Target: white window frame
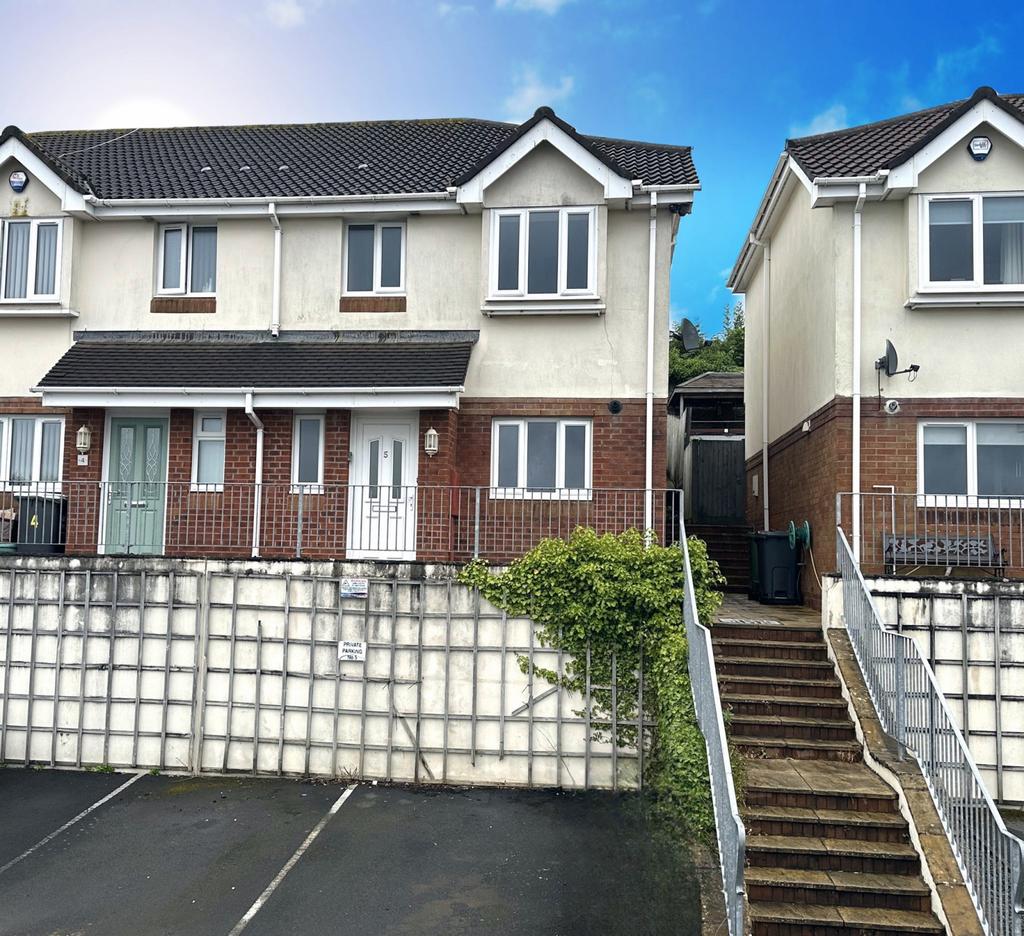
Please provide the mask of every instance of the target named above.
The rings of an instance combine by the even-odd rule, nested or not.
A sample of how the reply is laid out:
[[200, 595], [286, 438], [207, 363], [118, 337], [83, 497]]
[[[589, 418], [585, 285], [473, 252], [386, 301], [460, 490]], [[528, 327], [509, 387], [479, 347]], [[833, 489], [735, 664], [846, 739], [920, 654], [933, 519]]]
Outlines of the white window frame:
[[[593, 479], [593, 434], [592, 419], [568, 417], [536, 417], [510, 418], [500, 417], [492, 420], [491, 437], [491, 480], [490, 497], [494, 499], [539, 500], [591, 500]], [[582, 426], [585, 430], [585, 465], [584, 488], [557, 487], [552, 490], [531, 490], [526, 487], [528, 456], [527, 447], [527, 424], [540, 422], [557, 424], [556, 445], [556, 484], [565, 480], [565, 430], [571, 426]], [[514, 487], [498, 487], [499, 448], [500, 426], [517, 426], [519, 435], [517, 479], [522, 485]]]
[[[219, 264], [219, 226], [215, 223], [175, 223], [158, 225], [158, 258], [155, 289], [156, 295], [167, 295], [203, 297], [215, 297], [217, 293], [216, 288], [211, 292], [198, 292], [190, 290], [192, 267], [192, 247], [193, 241], [192, 232], [194, 228], [212, 228], [217, 231], [218, 247], [218, 266]], [[164, 287], [165, 231], [178, 230], [182, 232], [181, 245], [180, 268], [183, 277], [177, 287]]]
[[[292, 440], [291, 493], [316, 494], [324, 493], [325, 430], [325, 415], [321, 413], [296, 412], [293, 417]], [[318, 420], [319, 426], [318, 481], [314, 482], [300, 482], [298, 477], [299, 463], [299, 423], [304, 420]]]
[[[922, 196], [920, 200], [919, 241], [919, 293], [934, 293], [976, 292], [985, 293], [1024, 293], [1024, 282], [1017, 284], [985, 284], [984, 279], [984, 242], [983, 199], [1009, 197], [1024, 197], [1024, 191], [999, 191], [1001, 192], [949, 193]], [[932, 202], [971, 201], [972, 212], [973, 279], [969, 281], [932, 281], [930, 267], [930, 209]]]
[[[192, 452], [191, 483], [190, 487], [193, 492], [220, 492], [224, 490], [224, 479], [220, 482], [200, 482], [198, 478], [199, 448], [200, 441], [224, 441], [224, 455], [223, 476], [226, 477], [227, 459], [227, 417], [226, 410], [205, 409], [195, 411], [194, 418]], [[220, 432], [205, 431], [201, 428], [203, 419], [212, 417], [222, 419], [222, 428]]]
[[[977, 426], [990, 424], [1003, 425], [1007, 424], [1016, 425], [1024, 424], [1024, 419], [927, 419], [918, 422], [917, 439], [917, 484], [918, 488], [917, 507], [927, 507], [1017, 509], [1024, 507], [1024, 497], [1000, 497], [982, 496], [978, 494], [977, 445]], [[924, 494], [924, 428], [933, 426], [953, 426], [965, 428], [967, 452], [967, 494]]]
[[[62, 247], [64, 219], [55, 217], [30, 218], [26, 217], [5, 218], [0, 226], [0, 304], [13, 305], [29, 303], [59, 303], [61, 290]], [[28, 223], [30, 227], [26, 296], [21, 298], [5, 298], [7, 273], [7, 229], [10, 224]], [[35, 294], [36, 263], [38, 232], [39, 225], [53, 225], [57, 227], [56, 251], [53, 293]]]
[[[519, 209], [495, 209], [491, 211], [491, 228], [490, 232], [488, 294], [491, 299], [520, 297], [532, 300], [548, 300], [564, 298], [593, 298], [597, 296], [596, 282], [597, 270], [597, 209], [593, 206], [551, 206]], [[554, 293], [527, 293], [529, 246], [529, 215], [533, 213], [557, 211], [559, 215], [558, 277], [558, 291]], [[585, 214], [588, 218], [588, 282], [586, 287], [569, 289], [567, 285], [568, 249], [568, 218], [569, 214]], [[518, 284], [515, 289], [498, 290], [499, 236], [500, 218], [514, 216], [519, 217], [519, 247]]]
[[[37, 416], [29, 414], [0, 414], [0, 426], [2, 430], [0, 441], [0, 490], [9, 491], [18, 491], [30, 486], [37, 486], [42, 493], [60, 493], [63, 476], [65, 432], [65, 419], [59, 416]], [[10, 472], [13, 441], [12, 425], [14, 420], [29, 419], [34, 421], [31, 476], [30, 481], [10, 481]], [[43, 425], [47, 423], [57, 424], [60, 428], [58, 444], [58, 468], [56, 481], [41, 481]]]
[[[406, 223], [402, 221], [380, 221], [376, 222], [353, 220], [344, 223], [344, 245], [342, 263], [342, 287], [344, 296], [402, 295], [406, 294], [406, 250], [407, 238]], [[353, 290], [348, 287], [349, 229], [353, 225], [357, 226], [374, 227], [373, 287], [369, 290]], [[396, 228], [400, 230], [401, 237], [400, 256], [400, 281], [397, 287], [381, 287], [382, 245], [382, 232], [383, 228]]]

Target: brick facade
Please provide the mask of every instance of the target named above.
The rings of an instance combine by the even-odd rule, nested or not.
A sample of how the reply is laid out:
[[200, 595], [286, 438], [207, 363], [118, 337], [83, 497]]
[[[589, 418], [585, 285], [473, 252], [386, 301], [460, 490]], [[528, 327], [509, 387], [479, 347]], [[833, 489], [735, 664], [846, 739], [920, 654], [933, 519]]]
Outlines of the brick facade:
[[[499, 399], [463, 399], [460, 410], [422, 411], [419, 415], [417, 520], [417, 558], [423, 561], [459, 561], [470, 557], [476, 547], [496, 559], [511, 558], [545, 535], [566, 535], [579, 523], [607, 530], [643, 525], [645, 401], [623, 400], [621, 412], [612, 415], [605, 400]], [[255, 491], [255, 429], [242, 410], [227, 410], [224, 491], [191, 491], [194, 410], [173, 409], [169, 417], [164, 554], [174, 556], [244, 557], [250, 555]], [[585, 417], [593, 422], [593, 497], [575, 502], [540, 500], [513, 503], [490, 498], [491, 430], [495, 417]], [[103, 476], [105, 412], [98, 409], [74, 409], [68, 418], [63, 469], [69, 505], [68, 553], [87, 554], [96, 551], [100, 517], [100, 481]], [[302, 555], [311, 558], [343, 558], [346, 544], [351, 412], [333, 409], [325, 414], [324, 492], [301, 497]], [[258, 413], [264, 424], [263, 490], [261, 500], [261, 557], [293, 558], [299, 537], [300, 497], [291, 491], [294, 412], [287, 410], [263, 410]], [[666, 435], [664, 399], [655, 402], [654, 487], [665, 487]], [[78, 466], [73, 435], [82, 424], [93, 432], [88, 466]], [[424, 436], [432, 426], [439, 434], [438, 455], [425, 455]], [[655, 500], [657, 530], [664, 524], [664, 500]]]

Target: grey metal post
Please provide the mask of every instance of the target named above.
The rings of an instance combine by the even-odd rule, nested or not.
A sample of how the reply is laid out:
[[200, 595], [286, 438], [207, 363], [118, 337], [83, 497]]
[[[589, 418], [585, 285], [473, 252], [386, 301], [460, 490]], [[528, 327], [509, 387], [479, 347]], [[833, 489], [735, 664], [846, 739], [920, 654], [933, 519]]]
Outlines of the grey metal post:
[[906, 703], [905, 651], [903, 639], [897, 638], [895, 642], [896, 657], [895, 674], [895, 693], [893, 709], [896, 730], [895, 735], [900, 747], [900, 758], [904, 756], [907, 739], [906, 734]]
[[296, 557], [301, 559], [302, 551], [303, 525], [304, 489], [301, 485], [298, 491], [298, 507], [297, 522], [296, 545]]
[[480, 532], [480, 516], [481, 490], [479, 486], [475, 490], [474, 536], [473, 559], [479, 558]]

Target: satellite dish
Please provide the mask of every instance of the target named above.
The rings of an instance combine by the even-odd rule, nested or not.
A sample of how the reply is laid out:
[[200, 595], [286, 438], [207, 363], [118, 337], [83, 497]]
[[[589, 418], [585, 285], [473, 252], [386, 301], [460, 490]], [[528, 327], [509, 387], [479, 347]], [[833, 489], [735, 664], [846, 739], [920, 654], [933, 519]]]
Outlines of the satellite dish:
[[699, 349], [703, 346], [703, 341], [697, 328], [689, 319], [684, 318], [681, 323], [680, 332], [681, 339], [684, 351], [688, 352]]
[[891, 341], [887, 339], [884, 355], [877, 360], [875, 365], [877, 370], [884, 371], [887, 377], [891, 377], [898, 373], [898, 355]]

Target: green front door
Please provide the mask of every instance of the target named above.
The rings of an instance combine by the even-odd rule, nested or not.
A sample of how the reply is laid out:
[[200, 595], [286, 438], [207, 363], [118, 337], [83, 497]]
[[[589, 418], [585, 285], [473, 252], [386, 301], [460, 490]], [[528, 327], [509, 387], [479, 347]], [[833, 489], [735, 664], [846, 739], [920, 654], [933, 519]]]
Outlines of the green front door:
[[163, 418], [111, 418], [107, 495], [106, 553], [159, 554], [163, 549], [164, 515], [166, 496], [167, 420]]

